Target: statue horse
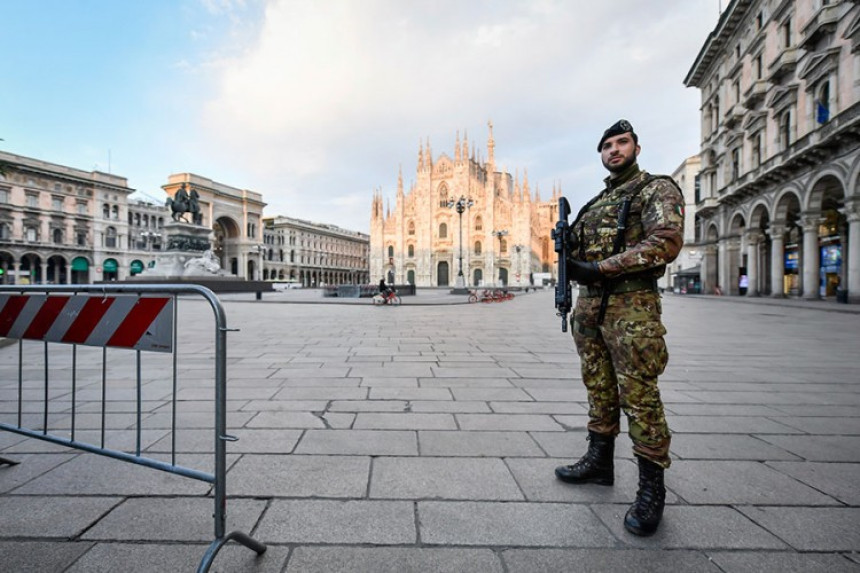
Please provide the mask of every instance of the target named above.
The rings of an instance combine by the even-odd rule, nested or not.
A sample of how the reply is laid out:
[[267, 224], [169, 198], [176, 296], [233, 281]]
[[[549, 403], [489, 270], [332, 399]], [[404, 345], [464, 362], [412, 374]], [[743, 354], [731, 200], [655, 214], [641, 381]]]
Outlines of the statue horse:
[[192, 220], [191, 222], [195, 224], [202, 224], [202, 213], [198, 202], [199, 196], [198, 192], [193, 188], [190, 194], [186, 193], [183, 186], [176, 194], [173, 198], [168, 197], [165, 204], [171, 210], [173, 220], [177, 222], [181, 220], [188, 222], [184, 217], [185, 213], [190, 213]]

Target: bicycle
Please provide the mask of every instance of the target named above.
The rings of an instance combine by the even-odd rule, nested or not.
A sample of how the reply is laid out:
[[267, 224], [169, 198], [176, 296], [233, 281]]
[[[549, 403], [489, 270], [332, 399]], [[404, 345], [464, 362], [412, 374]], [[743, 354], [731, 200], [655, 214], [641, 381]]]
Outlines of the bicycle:
[[402, 303], [400, 296], [394, 291], [389, 291], [385, 293], [379, 293], [373, 297], [373, 303], [375, 306], [388, 305], [394, 306], [398, 306]]

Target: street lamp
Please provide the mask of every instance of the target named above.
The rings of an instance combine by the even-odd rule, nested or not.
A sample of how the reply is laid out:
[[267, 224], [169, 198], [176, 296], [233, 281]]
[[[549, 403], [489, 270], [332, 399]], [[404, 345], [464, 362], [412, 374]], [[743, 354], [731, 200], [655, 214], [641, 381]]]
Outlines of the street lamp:
[[502, 283], [501, 273], [502, 269], [501, 265], [502, 255], [502, 247], [503, 237], [508, 235], [510, 233], [506, 230], [494, 230], [491, 234], [499, 238], [499, 243], [500, 247], [499, 252], [499, 268], [498, 272], [499, 282], [499, 286], [503, 286]]
[[470, 209], [475, 203], [471, 198], [467, 198], [462, 196], [455, 202], [452, 196], [447, 203], [447, 208], [454, 208], [459, 216], [459, 269], [454, 291], [456, 293], [465, 291], [465, 280], [462, 267], [463, 265], [463, 248], [462, 225], [462, 215], [466, 209]]

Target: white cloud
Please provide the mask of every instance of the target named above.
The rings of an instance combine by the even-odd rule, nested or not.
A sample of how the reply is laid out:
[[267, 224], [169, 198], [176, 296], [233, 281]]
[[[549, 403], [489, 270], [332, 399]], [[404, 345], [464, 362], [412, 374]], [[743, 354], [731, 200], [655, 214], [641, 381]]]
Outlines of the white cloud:
[[[446, 0], [430, 3], [336, 0], [319, 1], [279, 0], [267, 3], [263, 21], [255, 24], [256, 35], [230, 58], [218, 60], [216, 90], [203, 106], [201, 124], [205, 129], [200, 146], [248, 175], [247, 186], [262, 192], [271, 206], [285, 204], [297, 209], [303, 202], [281, 201], [279, 197], [342, 197], [329, 203], [335, 224], [366, 230], [372, 190], [380, 185], [393, 195], [398, 166], [402, 164], [407, 187], [414, 171], [418, 139], [430, 136], [435, 154], [452, 152], [456, 130], [466, 129], [485, 157], [486, 120], [492, 118], [496, 127], [497, 153], [505, 155], [507, 169], [528, 169], [531, 183], [539, 182], [545, 197], [559, 178], [565, 188], [580, 187], [577, 173], [585, 173], [591, 190], [599, 184], [599, 164], [592, 150], [603, 128], [623, 115], [632, 121], [643, 138], [643, 158], [658, 159], [661, 169], [671, 169], [698, 149], [697, 93], [685, 90], [681, 82], [716, 19], [710, 0], [663, 0], [658, 11], [652, 3], [628, 0], [599, 3], [582, 0], [499, 2], [465, 2]], [[366, 196], [367, 213], [362, 212], [355, 197]], [[210, 0], [213, 10], [231, 4]], [[280, 214], [303, 216], [291, 210]]]

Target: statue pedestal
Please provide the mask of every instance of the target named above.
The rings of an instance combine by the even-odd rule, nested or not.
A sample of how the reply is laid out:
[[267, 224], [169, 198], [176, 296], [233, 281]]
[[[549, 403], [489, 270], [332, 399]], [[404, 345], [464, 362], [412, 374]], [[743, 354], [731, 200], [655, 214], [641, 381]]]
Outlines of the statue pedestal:
[[455, 280], [455, 285], [450, 294], [468, 294], [469, 291], [465, 283], [465, 276], [458, 274]]
[[163, 228], [166, 251], [157, 257], [155, 266], [145, 270], [132, 278], [137, 281], [145, 281], [155, 279], [175, 279], [188, 280], [195, 277], [233, 279], [238, 280], [238, 278], [223, 271], [210, 249], [212, 230], [208, 228], [179, 221], [168, 221]]

